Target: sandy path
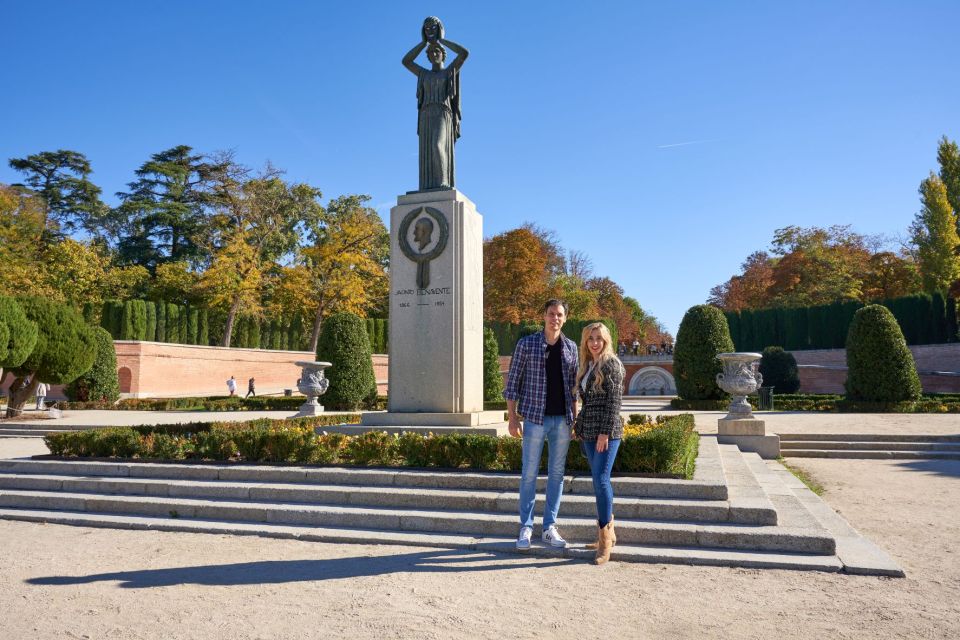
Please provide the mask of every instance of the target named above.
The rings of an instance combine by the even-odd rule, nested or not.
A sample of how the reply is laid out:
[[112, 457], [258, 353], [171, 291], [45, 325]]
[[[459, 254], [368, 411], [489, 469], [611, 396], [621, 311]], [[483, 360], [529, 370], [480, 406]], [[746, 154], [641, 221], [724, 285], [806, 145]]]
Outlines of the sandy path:
[[118, 531], [0, 521], [0, 586], [1, 638], [312, 638], [316, 637], [393, 638], [947, 638], [960, 636], [960, 562], [955, 547], [960, 538], [960, 463], [826, 460], [795, 460], [828, 487], [827, 500], [865, 534], [895, 556], [909, 574], [905, 580], [800, 572], [700, 568], [666, 565], [612, 564], [601, 569], [579, 562], [405, 547], [347, 546], [197, 534]]

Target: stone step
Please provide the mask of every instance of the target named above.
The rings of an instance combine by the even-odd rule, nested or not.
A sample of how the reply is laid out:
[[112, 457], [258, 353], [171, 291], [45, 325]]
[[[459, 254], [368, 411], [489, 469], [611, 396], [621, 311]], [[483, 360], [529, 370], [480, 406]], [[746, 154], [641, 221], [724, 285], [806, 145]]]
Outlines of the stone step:
[[[0, 473], [109, 477], [151, 478], [175, 480], [216, 480], [250, 482], [279, 482], [284, 483], [448, 489], [467, 489], [485, 491], [515, 491], [519, 484], [519, 474], [511, 473], [419, 470], [412, 469], [345, 467], [308, 467], [281, 465], [203, 464], [178, 464], [18, 459], [0, 461]], [[696, 475], [693, 480], [660, 478], [616, 477], [612, 480], [616, 496], [623, 497], [708, 500], [727, 500], [727, 488], [722, 478], [698, 481]], [[592, 481], [589, 476], [566, 476], [564, 493], [593, 495]], [[539, 477], [538, 490], [543, 490], [547, 479]]]
[[862, 459], [960, 459], [960, 452], [926, 451], [891, 451], [869, 450], [835, 450], [813, 449], [784, 449], [781, 454], [785, 457], [814, 458]]
[[[0, 489], [59, 491], [78, 493], [266, 501], [290, 503], [415, 508], [427, 506], [431, 508], [510, 513], [516, 513], [519, 497], [516, 484], [510, 491], [484, 491], [472, 489], [432, 489], [419, 487], [303, 484], [113, 477], [94, 477], [16, 473], [0, 473]], [[616, 518], [711, 523], [776, 524], [776, 513], [770, 505], [734, 504], [724, 501], [679, 500], [617, 496], [615, 503]], [[591, 494], [565, 494], [562, 505], [562, 514], [593, 518], [596, 513], [595, 497]], [[541, 492], [537, 499], [537, 508], [542, 512], [545, 500]]]
[[960, 442], [955, 443], [949, 442], [906, 442], [884, 441], [828, 441], [824, 440], [808, 441], [798, 441], [781, 442], [781, 450], [794, 449], [845, 450], [919, 451], [931, 451], [960, 452]]
[[922, 435], [900, 434], [850, 434], [828, 433], [806, 433], [802, 434], [779, 434], [782, 443], [789, 441], [819, 441], [872, 442], [874, 441], [889, 442], [960, 443], [960, 435]]
[[[362, 528], [397, 531], [442, 533], [509, 538], [516, 535], [517, 523], [513, 514], [448, 510], [300, 504], [143, 496], [127, 496], [3, 489], [0, 493], [0, 507], [6, 508], [108, 513], [123, 515], [141, 515], [330, 527]], [[784, 552], [830, 555], [835, 551], [834, 538], [816, 531], [775, 526], [733, 524], [711, 525], [627, 519], [617, 520], [617, 536], [626, 545], [658, 545]], [[596, 538], [596, 521], [592, 518], [563, 517], [560, 525], [564, 534], [572, 540], [588, 541]]]
[[[447, 534], [417, 533], [363, 529], [347, 529], [328, 527], [302, 527], [261, 523], [238, 523], [98, 513], [71, 513], [59, 511], [0, 508], [0, 518], [15, 520], [77, 526], [138, 530], [148, 530], [237, 535], [256, 535], [264, 537], [334, 543], [383, 544], [472, 550], [484, 552], [516, 554], [540, 557], [565, 557], [585, 560], [593, 557], [593, 552], [574, 545], [562, 550], [543, 546], [536, 540], [529, 550], [516, 550], [513, 537], [481, 537]], [[843, 570], [843, 565], [834, 555], [811, 555], [724, 549], [703, 549], [683, 547], [617, 544], [610, 557], [614, 561], [733, 567], [764, 569], [812, 570], [835, 572]]]

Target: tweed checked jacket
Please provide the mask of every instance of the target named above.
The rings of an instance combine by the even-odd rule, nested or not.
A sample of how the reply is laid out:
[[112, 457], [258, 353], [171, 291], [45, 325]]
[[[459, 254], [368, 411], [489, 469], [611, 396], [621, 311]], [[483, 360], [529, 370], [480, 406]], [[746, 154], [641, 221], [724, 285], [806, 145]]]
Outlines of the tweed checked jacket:
[[620, 361], [615, 357], [603, 365], [604, 379], [599, 390], [595, 390], [593, 386], [596, 370], [592, 371], [586, 378], [586, 393], [580, 387], [576, 389], [581, 399], [581, 407], [575, 421], [574, 430], [579, 439], [587, 441], [595, 441], [600, 434], [606, 434], [611, 439], [621, 439], [623, 434], [623, 423], [620, 415], [623, 381], [625, 373]]
[[[507, 401], [517, 401], [517, 412], [524, 420], [537, 424], [543, 424], [546, 405], [547, 384], [546, 363], [546, 354], [547, 344], [542, 331], [522, 338], [518, 342], [511, 363], [503, 395]], [[573, 388], [575, 384], [578, 362], [578, 348], [574, 342], [561, 333], [559, 338], [562, 346], [562, 371], [567, 424], [572, 424], [574, 419], [573, 406], [576, 396]]]

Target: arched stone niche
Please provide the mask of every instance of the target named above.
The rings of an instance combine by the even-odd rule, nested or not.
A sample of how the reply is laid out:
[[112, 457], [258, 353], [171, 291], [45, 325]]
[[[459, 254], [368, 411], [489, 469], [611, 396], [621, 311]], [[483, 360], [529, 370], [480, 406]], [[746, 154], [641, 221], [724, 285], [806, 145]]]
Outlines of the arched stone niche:
[[628, 388], [628, 394], [640, 396], [647, 395], [676, 395], [675, 381], [671, 373], [660, 367], [650, 366], [641, 368], [631, 377]]

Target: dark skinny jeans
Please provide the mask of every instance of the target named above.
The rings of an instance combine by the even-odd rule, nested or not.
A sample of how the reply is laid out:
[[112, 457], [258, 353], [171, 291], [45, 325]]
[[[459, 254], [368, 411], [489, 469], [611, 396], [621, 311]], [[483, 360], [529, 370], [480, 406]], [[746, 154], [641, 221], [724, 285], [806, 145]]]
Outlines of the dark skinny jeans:
[[620, 445], [621, 439], [610, 439], [608, 443], [608, 449], [603, 452], [596, 452], [596, 440], [588, 441], [581, 441], [581, 449], [589, 464], [591, 471], [596, 502], [599, 526], [603, 529], [613, 518], [613, 490], [611, 480], [612, 468]]

